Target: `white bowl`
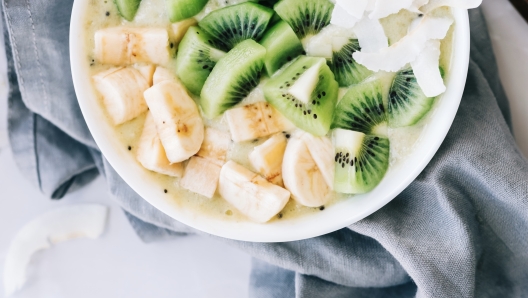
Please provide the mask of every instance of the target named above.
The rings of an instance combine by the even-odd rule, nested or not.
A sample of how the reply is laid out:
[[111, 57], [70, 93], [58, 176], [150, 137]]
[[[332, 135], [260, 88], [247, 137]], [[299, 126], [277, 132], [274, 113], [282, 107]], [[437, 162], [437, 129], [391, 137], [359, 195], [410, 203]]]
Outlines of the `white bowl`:
[[178, 221], [196, 229], [215, 235], [238, 240], [260, 242], [281, 242], [299, 240], [318, 236], [332, 232], [352, 224], [374, 213], [393, 199], [415, 179], [428, 164], [440, 146], [448, 132], [458, 109], [465, 85], [469, 61], [470, 39], [468, 14], [466, 10], [453, 9], [456, 26], [455, 28], [452, 65], [447, 84], [447, 91], [437, 102], [433, 119], [424, 129], [420, 141], [405, 162], [398, 166], [390, 168], [385, 177], [376, 189], [369, 193], [338, 202], [327, 207], [324, 211], [291, 219], [285, 219], [266, 224], [259, 224], [248, 222], [231, 222], [195, 214], [184, 207], [176, 208], [175, 204], [166, 196], [160, 195], [160, 188], [127, 151], [117, 136], [115, 128], [108, 122], [98, 102], [97, 95], [92, 87], [86, 43], [84, 36], [85, 16], [90, 0], [75, 0], [73, 7], [70, 32], [70, 52], [73, 80], [79, 104], [89, 128], [98, 146], [108, 161], [129, 186], [154, 207]]

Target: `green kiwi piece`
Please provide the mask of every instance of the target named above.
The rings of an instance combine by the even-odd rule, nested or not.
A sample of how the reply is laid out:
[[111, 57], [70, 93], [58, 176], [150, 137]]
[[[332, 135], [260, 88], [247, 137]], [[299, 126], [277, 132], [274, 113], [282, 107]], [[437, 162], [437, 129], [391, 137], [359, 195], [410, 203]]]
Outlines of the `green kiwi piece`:
[[282, 0], [275, 5], [274, 8], [277, 13], [284, 21], [288, 22], [291, 27], [300, 39], [302, 39], [307, 36], [316, 34], [319, 32], [330, 23], [332, 13], [334, 6], [330, 1], [326, 0]]
[[215, 66], [218, 60], [225, 55], [225, 52], [218, 50], [211, 46], [208, 42], [211, 38], [208, 34], [199, 28], [191, 25], [179, 45], [176, 61], [176, 73], [182, 82], [192, 94], [199, 95], [206, 80]]
[[394, 128], [412, 126], [422, 119], [430, 110], [434, 102], [435, 98], [427, 97], [423, 92], [417, 81], [412, 68], [408, 68], [398, 72], [395, 76], [390, 89], [388, 102], [389, 122], [389, 126]]
[[337, 81], [341, 87], [347, 87], [351, 85], [356, 84], [362, 81], [372, 74], [372, 72], [362, 65], [356, 62], [353, 58], [353, 53], [361, 50], [358, 39], [350, 39], [348, 43], [343, 46], [339, 51], [333, 52], [333, 57], [330, 66], [335, 75]]
[[215, 43], [223, 50], [230, 50], [239, 43], [245, 40], [250, 39], [257, 41], [262, 37], [274, 12], [272, 9], [250, 2], [247, 2], [230, 6], [216, 10], [212, 12], [199, 22], [199, 26], [213, 37]]
[[339, 193], [352, 194], [360, 194], [369, 192], [378, 185], [385, 175], [389, 165], [390, 143], [388, 139], [383, 137], [368, 135], [358, 132], [347, 130], [338, 129], [333, 132], [333, 136], [335, 148], [335, 167], [334, 190]]
[[266, 51], [264, 47], [250, 39], [240, 43], [223, 57], [218, 62], [206, 81], [201, 92], [201, 98], [200, 103], [202, 107], [204, 114], [210, 119], [218, 116], [241, 101], [258, 85], [263, 68]]
[[205, 6], [209, 0], [166, 0], [168, 10], [169, 18], [172, 23], [181, 21], [182, 20], [190, 18], [198, 14]]
[[336, 107], [333, 121], [332, 128], [341, 128], [354, 131], [382, 136], [387, 136], [387, 114], [384, 102], [383, 85], [379, 79], [375, 79], [364, 82], [354, 86], [350, 87]]
[[116, 0], [114, 1], [117, 7], [119, 13], [122, 17], [128, 21], [132, 21], [134, 18], [137, 12], [141, 2], [141, 0]]
[[270, 77], [285, 64], [303, 53], [303, 48], [302, 44], [288, 24], [287, 22], [281, 21], [266, 32], [260, 43], [267, 49], [265, 63], [265, 67], [267, 72]]
[[[283, 70], [274, 75], [271, 79], [266, 82], [263, 88], [266, 99], [270, 103], [299, 128], [319, 137], [327, 134], [331, 126], [334, 109], [337, 102], [338, 90], [338, 85], [334, 78], [334, 75], [326, 64], [326, 59], [322, 58], [301, 56]], [[316, 84], [312, 91], [308, 102], [304, 102], [293, 96], [289, 91], [290, 87], [294, 85], [298, 79], [314, 65], [319, 65], [318, 76]]]

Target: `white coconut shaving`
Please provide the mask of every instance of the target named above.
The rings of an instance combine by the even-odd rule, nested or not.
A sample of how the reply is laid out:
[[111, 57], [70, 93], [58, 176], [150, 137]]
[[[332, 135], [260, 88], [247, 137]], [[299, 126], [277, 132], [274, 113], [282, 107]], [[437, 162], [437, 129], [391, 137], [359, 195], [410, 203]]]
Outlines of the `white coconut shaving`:
[[362, 53], [370, 53], [377, 52], [383, 49], [388, 47], [388, 39], [386, 35], [383, 27], [378, 19], [371, 19], [365, 16], [354, 28], [353, 30], [355, 34], [358, 39], [361, 49]]
[[439, 7], [446, 6], [454, 7], [455, 8], [468, 9], [472, 9], [477, 7], [481, 5], [482, 4], [482, 0], [429, 0], [429, 2], [420, 9], [423, 13], [428, 13], [435, 9]]
[[439, 67], [439, 61], [441, 52], [440, 49], [440, 40], [431, 40], [426, 43], [424, 48], [415, 61], [411, 62], [411, 66], [418, 83], [424, 93], [428, 97], [435, 97], [445, 92], [446, 88]]
[[342, 7], [338, 4], [336, 4], [332, 13], [330, 24], [331, 24], [345, 28], [349, 29], [353, 28], [358, 21], [359, 19], [354, 17], [348, 13], [346, 9]]
[[425, 16], [418, 26], [406, 36], [396, 43], [377, 52], [355, 52], [352, 57], [359, 63], [371, 70], [376, 72], [381, 70], [391, 72], [395, 72], [399, 70], [409, 63], [415, 60], [424, 48], [427, 41], [434, 39], [444, 39], [454, 20], [447, 18], [440, 18]]
[[429, 0], [414, 0], [412, 4], [409, 8], [408, 10], [412, 12], [420, 13], [422, 12], [418, 9], [423, 6], [429, 2]]
[[44, 214], [27, 223], [17, 234], [11, 243], [7, 253], [4, 271], [4, 287], [7, 298], [22, 287], [26, 280], [26, 269], [31, 260], [31, 256], [37, 251], [49, 248], [54, 244], [76, 238], [85, 237], [93, 239], [98, 238], [104, 230], [106, 224], [107, 212], [107, 207], [99, 205], [86, 204], [60, 208]]
[[380, 19], [396, 13], [403, 9], [408, 9], [413, 5], [413, 0], [376, 0], [373, 11], [369, 15], [369, 19]]
[[361, 19], [362, 18], [365, 11], [369, 2], [369, 0], [337, 0], [336, 3], [342, 8], [351, 16], [357, 19]]

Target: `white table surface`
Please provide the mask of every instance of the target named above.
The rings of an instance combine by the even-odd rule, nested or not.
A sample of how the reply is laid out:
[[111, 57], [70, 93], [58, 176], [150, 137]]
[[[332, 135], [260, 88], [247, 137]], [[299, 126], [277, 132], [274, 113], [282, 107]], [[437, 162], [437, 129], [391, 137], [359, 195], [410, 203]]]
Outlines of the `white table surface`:
[[[123, 213], [108, 194], [104, 181], [100, 178], [85, 188], [68, 196], [60, 201], [50, 201], [33, 188], [22, 176], [17, 169], [7, 144], [6, 121], [6, 88], [5, 57], [0, 57], [0, 151], [0, 277], [3, 278], [3, 267], [5, 255], [10, 241], [20, 227], [39, 214], [56, 207], [85, 202], [100, 203], [110, 207], [109, 223], [105, 234], [98, 240], [81, 239], [63, 243], [35, 255], [28, 269], [28, 282], [25, 288], [13, 297], [49, 298], [78, 297], [125, 297], [129, 298], [144, 297], [191, 297], [195, 298], [208, 297], [246, 297], [250, 270], [249, 256], [235, 249], [211, 240], [193, 236], [183, 237], [173, 241], [149, 244], [142, 243], [129, 225]], [[516, 138], [521, 149], [528, 157], [528, 119], [525, 115], [528, 111], [528, 101], [526, 97], [526, 84], [528, 77], [528, 26], [507, 0], [484, 0], [483, 6], [487, 17], [500, 69], [500, 74], [511, 104]], [[0, 282], [0, 298], [3, 294], [3, 284]], [[4, 51], [2, 42], [0, 52]]]

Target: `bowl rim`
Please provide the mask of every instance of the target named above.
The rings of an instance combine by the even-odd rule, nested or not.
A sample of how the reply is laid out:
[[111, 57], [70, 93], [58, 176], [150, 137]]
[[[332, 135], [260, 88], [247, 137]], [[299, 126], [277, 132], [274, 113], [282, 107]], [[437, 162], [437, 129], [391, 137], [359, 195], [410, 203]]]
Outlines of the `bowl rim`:
[[428, 133], [412, 151], [419, 154], [414, 155], [405, 163], [405, 167], [400, 166], [389, 170], [385, 178], [376, 189], [366, 195], [356, 196], [330, 206], [322, 212], [287, 220], [264, 224], [258, 224], [247, 221], [240, 222], [221, 220], [198, 215], [177, 205], [172, 201], [160, 195], [146, 177], [144, 171], [130, 154], [124, 154], [123, 146], [116, 146], [115, 128], [112, 132], [107, 121], [100, 121], [101, 110], [96, 102], [97, 96], [91, 82], [89, 71], [89, 62], [84, 28], [87, 8], [90, 0], [75, 0], [73, 6], [70, 27], [70, 61], [74, 87], [82, 113], [97, 145], [109, 163], [126, 183], [140, 196], [161, 212], [186, 225], [209, 234], [236, 240], [258, 242], [283, 242], [300, 240], [315, 237], [339, 230], [365, 218], [389, 203], [417, 178], [429, 163], [443, 142], [454, 120], [463, 94], [469, 66], [470, 34], [468, 10], [452, 8], [455, 24], [451, 68], [447, 80], [447, 91], [440, 97], [441, 101], [435, 109], [435, 114], [432, 119], [437, 119], [442, 114], [442, 121], [431, 122], [425, 128]]

